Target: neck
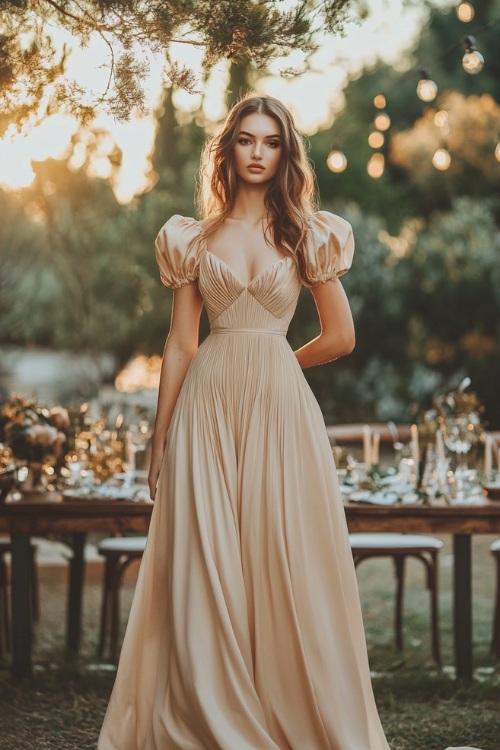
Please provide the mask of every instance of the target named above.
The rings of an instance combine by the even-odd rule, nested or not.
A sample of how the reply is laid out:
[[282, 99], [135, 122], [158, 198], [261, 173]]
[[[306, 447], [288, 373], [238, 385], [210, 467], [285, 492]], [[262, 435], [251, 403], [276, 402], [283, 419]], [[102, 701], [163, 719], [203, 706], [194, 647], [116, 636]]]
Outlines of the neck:
[[249, 185], [245, 183], [240, 185], [234, 206], [231, 212], [230, 218], [245, 220], [251, 222], [256, 222], [267, 217], [267, 211], [264, 200], [268, 187], [265, 185]]

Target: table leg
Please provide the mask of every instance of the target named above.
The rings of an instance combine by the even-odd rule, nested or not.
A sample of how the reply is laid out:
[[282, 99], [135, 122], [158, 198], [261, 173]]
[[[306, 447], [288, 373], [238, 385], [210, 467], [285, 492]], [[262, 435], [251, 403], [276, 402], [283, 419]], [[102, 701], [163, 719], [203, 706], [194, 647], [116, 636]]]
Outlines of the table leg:
[[15, 679], [32, 678], [32, 639], [30, 594], [32, 583], [30, 579], [30, 537], [28, 533], [13, 532], [11, 536], [11, 548], [12, 552], [11, 577], [12, 627], [12, 647], [13, 651], [12, 672]]
[[472, 635], [472, 604], [471, 581], [471, 535], [458, 534], [453, 536], [454, 556], [454, 626], [456, 673], [457, 679], [471, 682], [473, 674]]
[[67, 634], [66, 638], [67, 648], [76, 653], [79, 651], [81, 635], [82, 598], [83, 592], [84, 568], [84, 552], [86, 536], [86, 532], [74, 532], [72, 535], [72, 545], [73, 555], [69, 567], [69, 583], [67, 613]]

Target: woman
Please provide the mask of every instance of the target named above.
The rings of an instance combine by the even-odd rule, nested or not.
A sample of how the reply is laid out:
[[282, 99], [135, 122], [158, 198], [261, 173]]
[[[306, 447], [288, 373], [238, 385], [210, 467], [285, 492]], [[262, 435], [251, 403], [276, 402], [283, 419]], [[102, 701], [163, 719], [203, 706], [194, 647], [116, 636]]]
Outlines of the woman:
[[[155, 243], [162, 281], [175, 290], [171, 327], [164, 352], [149, 478], [151, 497], [156, 500], [114, 689], [98, 745], [103, 750], [388, 750], [371, 687], [356, 580], [336, 474], [321, 412], [301, 370], [349, 354], [355, 343], [350, 308], [338, 277], [350, 267], [354, 247], [350, 224], [333, 214], [313, 211], [314, 180], [301, 139], [285, 106], [271, 97], [249, 97], [234, 106], [220, 134], [208, 144], [203, 162], [202, 222], [174, 215], [161, 230]], [[322, 328], [319, 336], [293, 353], [285, 337], [302, 284], [311, 288]], [[203, 304], [211, 322], [211, 333], [198, 348], [198, 325]]]

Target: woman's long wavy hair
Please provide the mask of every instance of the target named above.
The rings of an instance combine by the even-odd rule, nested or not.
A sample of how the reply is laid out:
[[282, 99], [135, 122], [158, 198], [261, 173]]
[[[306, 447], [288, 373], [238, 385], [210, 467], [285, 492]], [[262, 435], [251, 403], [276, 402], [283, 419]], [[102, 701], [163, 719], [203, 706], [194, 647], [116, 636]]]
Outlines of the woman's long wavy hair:
[[246, 116], [254, 113], [267, 115], [279, 123], [281, 135], [281, 154], [277, 174], [270, 183], [265, 198], [265, 204], [268, 214], [268, 240], [285, 255], [292, 257], [297, 264], [300, 275], [305, 278], [305, 267], [303, 251], [308, 229], [308, 220], [312, 212], [316, 210], [317, 196], [315, 176], [307, 156], [303, 140], [296, 128], [290, 113], [278, 99], [266, 96], [247, 96], [234, 105], [219, 133], [207, 142], [202, 153], [198, 199], [199, 212], [204, 220], [204, 239], [211, 236], [231, 213], [234, 207], [238, 190], [238, 179], [235, 168], [234, 149], [240, 131], [241, 120]]

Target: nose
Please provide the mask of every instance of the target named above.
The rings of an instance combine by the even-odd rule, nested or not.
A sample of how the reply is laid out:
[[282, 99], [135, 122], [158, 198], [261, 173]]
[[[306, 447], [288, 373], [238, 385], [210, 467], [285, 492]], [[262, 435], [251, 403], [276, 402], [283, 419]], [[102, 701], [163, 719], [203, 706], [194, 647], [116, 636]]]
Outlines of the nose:
[[261, 147], [261, 145], [256, 142], [255, 142], [253, 146], [252, 153], [252, 158], [256, 159], [258, 160], [262, 158]]

